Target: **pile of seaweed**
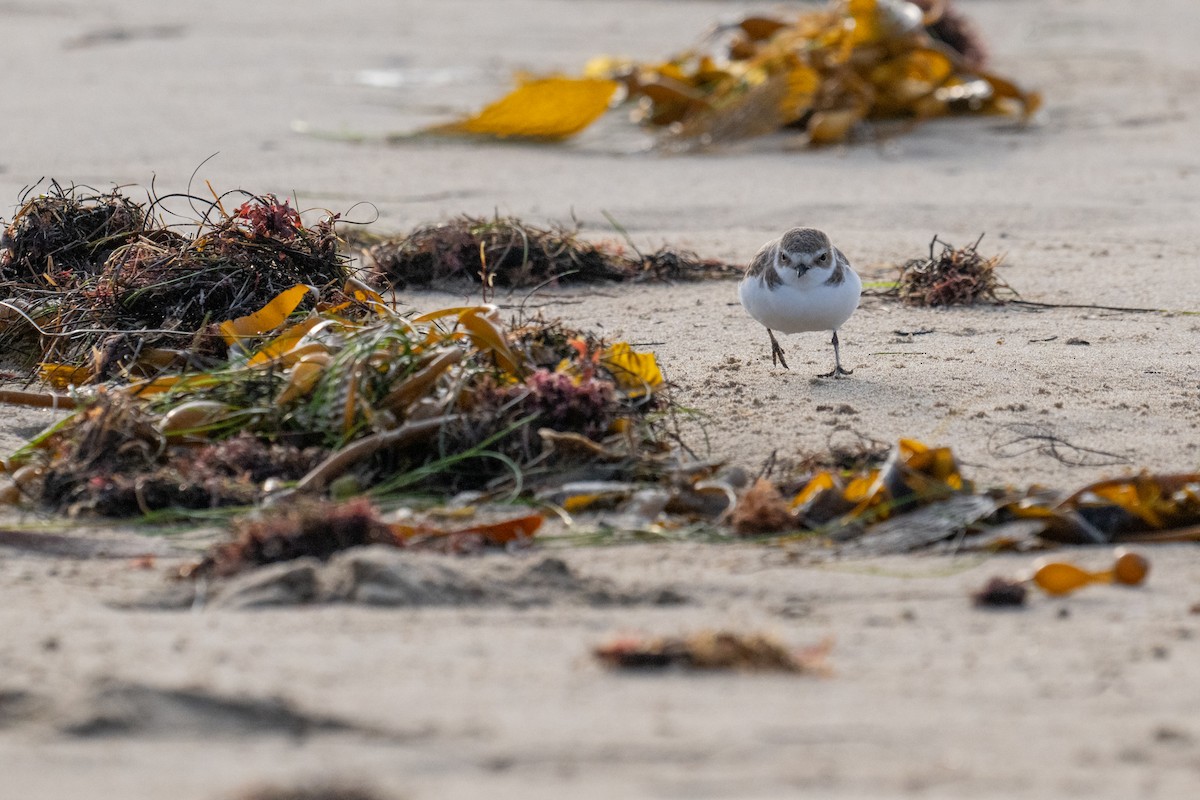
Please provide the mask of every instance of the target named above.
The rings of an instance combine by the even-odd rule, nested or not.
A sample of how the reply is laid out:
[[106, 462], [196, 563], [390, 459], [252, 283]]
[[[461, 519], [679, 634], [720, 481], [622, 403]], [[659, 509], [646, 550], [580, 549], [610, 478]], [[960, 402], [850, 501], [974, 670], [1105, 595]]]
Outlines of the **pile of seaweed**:
[[574, 136], [596, 121], [620, 95], [634, 106], [633, 118], [660, 133], [662, 144], [674, 148], [708, 146], [790, 129], [801, 131], [809, 145], [849, 142], [869, 123], [887, 120], [917, 121], [953, 115], [1010, 114], [1026, 121], [1040, 106], [1041, 97], [988, 70], [986, 50], [976, 30], [945, 0], [831, 0], [824, 8], [772, 15], [749, 15], [736, 22], [718, 27], [702, 44], [656, 63], [604, 56], [591, 59], [579, 77], [558, 76], [524, 80], [514, 91], [468, 118], [433, 127], [425, 133], [553, 140]]
[[[51, 181], [48, 191], [30, 197], [30, 189], [0, 240], [0, 345], [6, 352], [23, 354], [26, 362], [54, 362], [87, 367], [93, 381], [127, 371], [140, 362], [159, 368], [170, 363], [214, 364], [224, 352], [214, 324], [252, 311], [297, 282], [316, 287], [322, 300], [335, 300], [348, 275], [348, 258], [339, 252], [332, 213], [309, 227], [287, 201], [270, 194], [228, 193], [206, 201], [193, 197], [172, 196], [136, 202], [116, 188], [106, 193]], [[163, 222], [165, 200], [188, 201], [196, 218], [175, 226]]]
[[648, 255], [614, 242], [591, 243], [580, 238], [578, 230], [564, 227], [539, 228], [512, 217], [481, 218], [462, 216], [442, 224], [420, 227], [401, 237], [364, 243], [361, 254], [367, 266], [396, 288], [415, 287], [452, 288], [468, 281], [491, 287], [531, 287], [554, 283], [589, 283], [605, 281], [688, 281], [740, 275], [742, 267], [713, 259], [704, 259], [691, 252], [664, 247]]
[[[496, 306], [481, 304], [405, 314], [350, 272], [348, 255], [339, 250], [335, 213], [307, 225], [290, 203], [267, 193], [229, 192], [204, 203], [190, 194], [132, 200], [118, 187], [106, 193], [52, 182], [47, 192], [23, 197], [0, 248], [0, 345], [22, 348], [49, 390], [2, 390], [3, 402], [74, 410], [4, 462], [3, 501], [76, 514], [122, 516], [259, 504], [293, 494], [303, 497], [392, 496], [420, 492], [443, 497], [466, 490], [507, 497], [524, 496], [568, 479], [593, 480], [661, 475], [678, 463], [681, 447], [667, 420], [674, 408], [654, 355], [537, 317], [502, 318]], [[635, 258], [616, 245], [590, 246], [568, 231], [540, 230], [513, 220], [464, 220], [420, 231], [394, 246], [387, 283], [435, 284], [473, 275], [488, 287], [543, 282], [577, 270], [585, 279], [672, 278], [731, 272], [736, 268], [669, 250]], [[192, 218], [176, 226], [164, 223], [167, 201], [187, 202]]]
[[77, 410], [7, 460], [17, 498], [56, 510], [117, 516], [177, 508], [191, 509], [254, 504], [280, 492], [314, 496], [368, 493], [377, 496], [419, 491], [443, 495], [469, 489], [512, 497], [573, 472], [599, 479], [651, 473], [671, 460], [662, 413], [668, 406], [664, 380], [652, 355], [538, 318], [505, 324], [495, 307], [483, 305], [442, 309], [412, 318], [400, 315], [369, 289], [347, 285], [354, 298], [332, 308], [304, 312], [299, 304], [312, 289], [301, 284], [281, 293], [256, 312], [216, 326], [228, 347], [228, 359], [216, 369], [166, 371], [133, 382], [113, 381], [76, 395]]
[[888, 292], [908, 305], [932, 307], [973, 304], [987, 302], [998, 304], [1016, 297], [1017, 293], [995, 273], [995, 269], [1004, 260], [1002, 255], [984, 257], [978, 250], [982, 235], [969, 247], [958, 248], [935, 237], [931, 241], [927, 258], [910, 259], [901, 267], [896, 286]]

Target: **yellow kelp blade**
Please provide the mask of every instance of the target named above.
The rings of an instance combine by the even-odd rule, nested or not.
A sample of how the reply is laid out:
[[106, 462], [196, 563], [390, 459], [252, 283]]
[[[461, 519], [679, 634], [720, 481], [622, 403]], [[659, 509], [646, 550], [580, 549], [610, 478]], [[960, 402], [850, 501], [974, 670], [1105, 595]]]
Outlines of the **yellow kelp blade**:
[[852, 128], [865, 117], [865, 111], [860, 108], [841, 109], [815, 112], [810, 119], [807, 126], [810, 142], [814, 144], [834, 144], [844, 141], [849, 135]]
[[343, 292], [358, 302], [372, 307], [379, 314], [385, 313], [387, 309], [387, 304], [384, 298], [377, 292], [362, 282], [354, 278], [348, 278], [343, 287]]
[[487, 305], [477, 305], [473, 306], [464, 306], [448, 307], [425, 313], [410, 320], [412, 324], [417, 325], [453, 316], [458, 317], [468, 312], [489, 313], [495, 310], [495, 306]]
[[83, 367], [66, 364], [50, 363], [42, 363], [39, 368], [39, 372], [41, 379], [55, 389], [64, 389], [72, 385], [77, 386], [82, 385], [92, 378], [92, 371], [90, 367]]
[[653, 353], [641, 353], [634, 351], [627, 342], [618, 342], [609, 347], [601, 357], [601, 361], [612, 374], [618, 386], [625, 391], [628, 396], [636, 398], [653, 392], [664, 384], [664, 378]]
[[[1129, 477], [1106, 480], [1091, 484], [1079, 490], [1060, 505], [1060, 509], [1080, 509], [1116, 506], [1143, 523], [1147, 529], [1158, 530], [1193, 526], [1200, 523], [1200, 473], [1156, 475], [1142, 473]], [[1106, 533], [1112, 535], [1128, 532], [1111, 523]], [[1112, 514], [1114, 522], [1121, 518]], [[1128, 522], [1120, 527], [1130, 527]]]
[[904, 2], [885, 2], [881, 3], [876, 0], [849, 0], [847, 7], [850, 17], [854, 23], [851, 33], [852, 38], [856, 45], [875, 43], [884, 40], [894, 39], [921, 31], [923, 23], [923, 13], [915, 4]]
[[922, 113], [917, 106], [919, 101], [931, 95], [955, 76], [955, 66], [944, 53], [933, 49], [915, 49], [891, 59], [879, 63], [870, 70], [868, 77], [871, 84], [876, 88], [875, 105], [871, 114], [883, 117]]
[[979, 77], [988, 82], [993, 89], [994, 97], [990, 106], [1003, 113], [1005, 102], [1014, 102], [1020, 105], [1022, 119], [1026, 121], [1041, 107], [1042, 98], [1039, 92], [1023, 90], [1013, 83], [993, 73], [980, 71]]
[[125, 387], [123, 391], [131, 397], [149, 397], [161, 394], [188, 383], [187, 379], [181, 375], [166, 375], [149, 380], [132, 383]]
[[617, 82], [607, 79], [554, 77], [528, 81], [503, 98], [488, 106], [473, 117], [428, 129], [432, 133], [481, 135], [503, 138], [564, 139], [575, 135], [590, 125], [607, 110], [618, 86]]
[[730, 97], [720, 105], [706, 106], [693, 113], [672, 130], [671, 136], [680, 139], [700, 139], [707, 143], [720, 143], [770, 134], [801, 118], [810, 106], [819, 84], [819, 75], [809, 67], [796, 62], [793, 66], [775, 71], [759, 71], [758, 82], [742, 90], [729, 90]]
[[263, 334], [280, 326], [296, 308], [307, 293], [314, 290], [305, 284], [298, 284], [281, 293], [256, 312], [243, 317], [221, 323], [219, 328], [228, 345], [233, 345], [244, 338]]
[[482, 350], [490, 350], [496, 359], [498, 365], [506, 372], [516, 377], [522, 377], [524, 370], [520, 360], [510, 348], [500, 327], [486, 315], [477, 309], [473, 309], [462, 314], [458, 321], [467, 332], [475, 346]]
[[433, 354], [428, 363], [407, 378], [397, 386], [379, 403], [379, 407], [397, 413], [403, 412], [409, 405], [427, 394], [430, 388], [447, 369], [462, 359], [464, 354], [462, 350], [457, 348], [447, 348]]
[[789, 502], [789, 509], [794, 510], [799, 508], [823, 491], [834, 490], [837, 486], [834, 476], [828, 471], [822, 471], [811, 478], [799, 493]]
[[[524, 371], [521, 360], [508, 344], [503, 331], [495, 319], [497, 311], [496, 306], [486, 305], [450, 307], [426, 313], [412, 319], [411, 323], [415, 325], [455, 316], [457, 324], [462, 327], [477, 348], [493, 352], [500, 367], [513, 376], [520, 377]], [[430, 346], [434, 342], [429, 340]]]
[[326, 321], [316, 317], [302, 321], [290, 327], [256, 351], [246, 364], [252, 366], [274, 362], [289, 353], [316, 327]]
[[637, 91], [649, 104], [645, 118], [650, 123], [657, 126], [667, 126], [694, 115], [711, 110], [711, 106], [698, 90], [674, 78], [663, 75], [659, 75], [651, 80], [646, 81], [637, 86]]
[[297, 399], [308, 396], [317, 383], [320, 377], [332, 361], [332, 357], [325, 353], [312, 353], [303, 357], [290, 368], [286, 384], [283, 389], [276, 397], [274, 403], [278, 407], [283, 407]]

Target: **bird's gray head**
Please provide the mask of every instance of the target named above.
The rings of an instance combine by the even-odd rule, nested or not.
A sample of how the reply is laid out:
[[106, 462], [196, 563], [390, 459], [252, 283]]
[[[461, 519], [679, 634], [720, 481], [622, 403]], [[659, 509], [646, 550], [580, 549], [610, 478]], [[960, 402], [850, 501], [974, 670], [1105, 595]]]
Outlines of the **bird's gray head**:
[[791, 269], [803, 276], [808, 270], [830, 268], [835, 264], [834, 249], [827, 235], [818, 229], [797, 227], [788, 231], [780, 238], [778, 253], [778, 269], [783, 270]]

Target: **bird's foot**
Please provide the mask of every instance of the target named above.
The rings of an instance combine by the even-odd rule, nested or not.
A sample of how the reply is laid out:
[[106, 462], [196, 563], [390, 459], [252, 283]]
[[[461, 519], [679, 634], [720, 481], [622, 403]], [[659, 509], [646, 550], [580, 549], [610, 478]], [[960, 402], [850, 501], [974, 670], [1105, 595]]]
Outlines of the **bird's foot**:
[[777, 364], [781, 366], [785, 369], [790, 369], [788, 366], [784, 357], [784, 351], [777, 345], [775, 345], [772, 350], [772, 357], [773, 365]]
[[827, 373], [820, 374], [816, 377], [825, 378], [831, 378], [839, 379], [853, 374], [853, 370], [847, 370], [838, 365], [834, 370]]
[[784, 356], [784, 351], [775, 338], [772, 331], [768, 330], [769, 335], [772, 347], [772, 359], [773, 365], [780, 365], [785, 369], [790, 369], [786, 363]]

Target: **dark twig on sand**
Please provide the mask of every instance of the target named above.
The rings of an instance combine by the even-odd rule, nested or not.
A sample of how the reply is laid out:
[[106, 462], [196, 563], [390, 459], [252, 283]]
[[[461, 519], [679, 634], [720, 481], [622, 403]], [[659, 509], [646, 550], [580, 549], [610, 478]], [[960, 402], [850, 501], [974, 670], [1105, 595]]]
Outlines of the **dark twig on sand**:
[[1033, 308], [1058, 309], [1077, 309], [1100, 310], [1129, 313], [1172, 313], [1166, 310], [1161, 309], [1130, 307], [1122, 307], [1094, 304], [1056, 303], [1047, 303], [1015, 299], [1007, 301], [1011, 304]]
[[[1119, 454], [1076, 445], [1052, 433], [1048, 427], [1027, 423], [1010, 423], [995, 430], [988, 436], [988, 450], [992, 456], [1000, 458], [1013, 458], [1029, 453], [1036, 453], [1049, 456], [1068, 466], [1100, 467], [1130, 463], [1129, 459]], [[1003, 441], [998, 441], [1004, 433], [1011, 437]]]

